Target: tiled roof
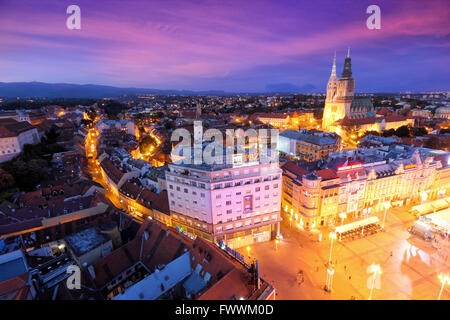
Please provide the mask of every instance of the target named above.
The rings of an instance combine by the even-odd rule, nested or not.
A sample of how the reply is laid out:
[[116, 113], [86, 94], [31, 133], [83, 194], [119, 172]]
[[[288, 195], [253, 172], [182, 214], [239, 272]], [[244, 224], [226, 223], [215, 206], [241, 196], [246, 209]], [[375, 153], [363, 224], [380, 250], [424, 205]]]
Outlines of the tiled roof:
[[21, 133], [34, 129], [35, 129], [35, 127], [26, 121], [20, 122], [13, 120], [15, 122], [9, 121], [12, 119], [0, 119], [0, 138], [9, 137], [13, 137], [17, 136]]
[[115, 183], [117, 184], [125, 173], [116, 167], [112, 161], [107, 158], [105, 158], [100, 164], [100, 165], [103, 169], [108, 177]]
[[284, 163], [281, 167], [284, 172], [286, 170], [296, 175], [300, 180], [303, 175], [306, 175], [311, 172], [301, 167], [294, 162], [292, 161], [291, 161]]
[[[202, 238], [198, 237], [192, 240], [172, 229], [158, 222], [145, 220], [134, 239], [97, 262], [93, 264], [95, 278], [91, 280], [96, 288], [102, 288], [140, 260], [152, 274], [158, 266], [168, 264], [188, 251], [190, 251], [192, 270], [201, 270], [199, 275], [207, 285], [197, 293], [196, 297], [202, 299], [232, 299], [232, 297], [245, 297], [250, 299], [259, 297], [270, 286], [261, 279], [261, 286], [258, 290], [254, 290], [254, 286], [250, 284], [251, 274], [245, 266], [217, 246]], [[143, 235], [145, 231], [148, 235], [147, 240]]]
[[315, 171], [316, 174], [322, 178], [322, 180], [329, 180], [338, 178], [335, 171], [329, 168], [326, 169]]

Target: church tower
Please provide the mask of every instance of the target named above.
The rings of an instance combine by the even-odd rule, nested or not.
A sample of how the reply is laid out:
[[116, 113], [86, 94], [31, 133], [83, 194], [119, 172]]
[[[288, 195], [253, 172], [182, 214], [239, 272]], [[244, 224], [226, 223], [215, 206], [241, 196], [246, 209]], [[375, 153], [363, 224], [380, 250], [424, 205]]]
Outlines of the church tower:
[[201, 116], [202, 111], [201, 106], [201, 104], [199, 103], [197, 103], [196, 108], [196, 119], [199, 119]]
[[349, 47], [347, 55], [345, 59], [343, 72], [341, 77], [338, 82], [338, 94], [337, 101], [345, 104], [346, 115], [350, 113], [350, 106], [354, 96], [355, 79], [352, 76], [351, 64], [350, 51]]
[[345, 117], [346, 112], [345, 105], [340, 99], [340, 85], [341, 79], [338, 80], [336, 76], [336, 53], [334, 56], [332, 69], [330, 77], [327, 86], [327, 92], [326, 96], [324, 112], [322, 122], [322, 129], [326, 130], [330, 130], [333, 128], [329, 128], [337, 121]]
[[333, 62], [332, 70], [327, 86], [327, 90], [326, 101], [329, 102], [334, 102], [336, 98], [337, 90], [337, 86], [336, 67], [336, 53], [335, 51]]

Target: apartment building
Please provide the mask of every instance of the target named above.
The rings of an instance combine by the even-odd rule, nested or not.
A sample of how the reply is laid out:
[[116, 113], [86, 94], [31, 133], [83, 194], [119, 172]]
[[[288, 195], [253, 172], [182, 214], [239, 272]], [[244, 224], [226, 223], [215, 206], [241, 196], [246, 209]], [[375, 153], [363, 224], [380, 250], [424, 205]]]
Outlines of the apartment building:
[[289, 162], [283, 165], [282, 206], [284, 217], [307, 229], [342, 223], [347, 219], [359, 219], [383, 210], [393, 202], [401, 202], [405, 204], [411, 202], [420, 203], [430, 200], [444, 198], [450, 194], [450, 153], [437, 150], [396, 145], [376, 148], [348, 150], [330, 154], [326, 168], [321, 170], [308, 170], [293, 162]]
[[[281, 181], [282, 172], [277, 163], [262, 163], [258, 161], [233, 162], [233, 164], [204, 164], [198, 165], [169, 163], [166, 179], [170, 211], [173, 225], [178, 228], [184, 230], [190, 234], [203, 237], [211, 241], [216, 242], [220, 240], [231, 248], [237, 248], [261, 241], [267, 241], [276, 237], [279, 233], [281, 194]], [[242, 155], [235, 155], [236, 159]]]
[[328, 133], [316, 130], [302, 130], [298, 131], [292, 130], [285, 130], [279, 134], [279, 150], [287, 154], [295, 156], [302, 160], [310, 162], [315, 161], [321, 158], [327, 157], [330, 152], [335, 152], [340, 149], [341, 137], [334, 133]]

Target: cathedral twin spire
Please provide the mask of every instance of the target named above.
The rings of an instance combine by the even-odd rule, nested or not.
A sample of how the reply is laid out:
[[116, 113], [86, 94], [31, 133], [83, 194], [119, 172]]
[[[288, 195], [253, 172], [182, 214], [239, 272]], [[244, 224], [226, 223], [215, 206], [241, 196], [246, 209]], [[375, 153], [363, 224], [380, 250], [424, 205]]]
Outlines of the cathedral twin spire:
[[[344, 65], [344, 69], [342, 75], [342, 77], [350, 77], [352, 76], [351, 65], [350, 51], [350, 47], [348, 47], [348, 49]], [[334, 56], [332, 70], [331, 74], [330, 79], [331, 80], [336, 78], [336, 52], [335, 50]]]
[[334, 54], [333, 64], [331, 76], [330, 78], [336, 78], [336, 50]]

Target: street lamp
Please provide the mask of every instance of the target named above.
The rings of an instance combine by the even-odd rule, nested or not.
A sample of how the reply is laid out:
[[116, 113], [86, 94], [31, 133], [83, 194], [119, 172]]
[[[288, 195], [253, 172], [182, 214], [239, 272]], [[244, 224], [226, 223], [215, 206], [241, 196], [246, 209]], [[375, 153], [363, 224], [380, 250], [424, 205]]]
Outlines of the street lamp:
[[275, 240], [276, 246], [276, 250], [278, 250], [278, 247], [279, 239], [277, 239]]
[[440, 281], [442, 284], [439, 295], [437, 300], [440, 300], [441, 298], [442, 293], [445, 286], [445, 284], [450, 284], [450, 276], [448, 274], [444, 275], [445, 274], [439, 274], [438, 277]]
[[292, 217], [289, 218], [290, 226], [290, 230], [292, 227]]
[[246, 248], [249, 259], [250, 257], [250, 246], [247, 246]]
[[372, 274], [373, 272], [373, 279], [368, 300], [370, 300], [372, 299], [372, 295], [376, 279], [377, 275], [383, 273], [381, 272], [381, 268], [380, 266], [376, 264], [373, 264], [369, 266], [369, 270]]
[[390, 202], [386, 201], [385, 203], [384, 201], [384, 206], [385, 208], [383, 221], [382, 225], [382, 229], [384, 230], [385, 224], [385, 222], [387, 211], [390, 207], [390, 205], [391, 207]]
[[333, 277], [335, 272], [335, 270], [332, 264], [330, 262], [327, 266], [327, 276], [325, 290], [329, 292], [331, 292], [332, 286]]
[[329, 237], [331, 240], [330, 253], [328, 263], [331, 264], [332, 262], [331, 257], [332, 259], [332, 252], [333, 244], [333, 240], [337, 238], [336, 232], [331, 232], [329, 235]]

